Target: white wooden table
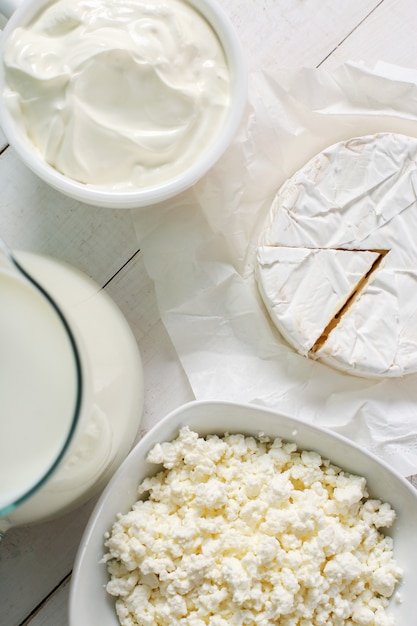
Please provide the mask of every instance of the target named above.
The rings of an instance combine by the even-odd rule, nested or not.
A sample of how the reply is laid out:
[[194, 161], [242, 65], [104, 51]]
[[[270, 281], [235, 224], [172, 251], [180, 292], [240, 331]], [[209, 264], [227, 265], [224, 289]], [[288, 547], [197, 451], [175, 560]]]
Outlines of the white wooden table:
[[[169, 411], [194, 398], [190, 386], [159, 316], [153, 286], [145, 271], [129, 211], [114, 211], [88, 207], [66, 198], [50, 189], [23, 166], [12, 149], [8, 147], [0, 128], [0, 233], [12, 248], [44, 253], [70, 263], [90, 276], [113, 297], [131, 324], [141, 352], [145, 377], [145, 409], [138, 438]], [[296, 68], [304, 65], [331, 68], [346, 60], [363, 61], [370, 66], [379, 60], [417, 69], [417, 3], [410, 0], [219, 0], [235, 26], [244, 48], [249, 70], [255, 70], [265, 64], [277, 63], [284, 68]], [[0, 544], [0, 626], [66, 626], [69, 581], [77, 547], [94, 502], [90, 502], [81, 508], [55, 521], [32, 526], [10, 529]]]

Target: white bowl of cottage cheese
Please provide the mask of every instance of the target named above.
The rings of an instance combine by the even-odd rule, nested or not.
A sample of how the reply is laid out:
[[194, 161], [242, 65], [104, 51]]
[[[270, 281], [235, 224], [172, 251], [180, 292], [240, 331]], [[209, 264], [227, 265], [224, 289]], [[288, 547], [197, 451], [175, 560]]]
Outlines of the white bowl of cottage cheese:
[[184, 624], [222, 626], [229, 624], [321, 624], [389, 626], [411, 624], [417, 612], [415, 559], [417, 538], [414, 528], [417, 511], [417, 494], [412, 486], [389, 466], [341, 436], [287, 416], [256, 406], [214, 402], [192, 402], [174, 411], [149, 431], [131, 452], [101, 496], [84, 533], [73, 570], [69, 606], [70, 626], [93, 623], [108, 626]]
[[26, 165], [38, 176], [60, 192], [85, 203], [112, 208], [132, 208], [155, 204], [183, 191], [200, 179], [220, 157], [230, 143], [240, 124], [246, 101], [246, 74], [239, 42], [232, 25], [214, 0], [53, 0], [27, 0], [14, 11], [14, 1], [1, 0], [0, 10], [12, 13], [2, 35], [0, 45], [0, 124], [9, 142]]

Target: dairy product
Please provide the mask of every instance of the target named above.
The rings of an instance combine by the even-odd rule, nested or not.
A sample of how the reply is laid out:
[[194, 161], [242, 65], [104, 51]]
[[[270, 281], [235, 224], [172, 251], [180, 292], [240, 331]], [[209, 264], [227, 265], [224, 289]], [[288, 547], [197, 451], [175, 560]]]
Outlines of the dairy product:
[[303, 354], [307, 356], [319, 340], [329, 323], [348, 301], [363, 278], [368, 273], [379, 258], [379, 252], [365, 251], [279, 247], [258, 247], [257, 254], [257, 281], [264, 300], [275, 323], [287, 341]]
[[4, 98], [8, 108], [49, 164], [68, 177], [87, 185], [116, 190], [147, 187], [176, 176], [186, 169], [213, 140], [223, 121], [230, 96], [230, 76], [221, 44], [211, 27], [199, 12], [184, 0], [57, 0], [48, 4], [27, 26], [15, 28], [4, 46], [5, 83]]
[[77, 399], [79, 392], [76, 358], [67, 331], [53, 306], [37, 289], [10, 266], [0, 264], [0, 344], [1, 348], [0, 379], [0, 509], [6, 508], [27, 494], [50, 470], [61, 454], [69, 437], [76, 418]]
[[140, 500], [126, 514], [120, 514], [105, 539], [106, 553], [104, 557], [110, 576], [106, 591], [117, 598], [115, 607], [122, 626], [163, 626], [175, 623], [198, 626], [254, 625], [312, 626], [357, 624], [377, 626], [393, 626], [394, 621], [387, 607], [403, 574], [393, 558], [393, 541], [380, 530], [393, 524], [395, 513], [389, 504], [369, 498], [365, 478], [345, 473], [314, 451], [298, 450], [294, 443], [261, 435], [257, 438], [236, 434], [201, 438], [187, 427], [182, 427], [176, 440], [156, 445], [149, 453], [148, 461], [164, 466], [156, 475], [145, 479], [139, 487]]
[[[380, 257], [371, 270], [357, 286], [355, 298], [339, 317], [321, 345], [309, 355], [346, 372], [366, 377], [381, 377], [400, 376], [417, 371], [417, 300], [414, 296], [417, 284], [417, 249], [412, 234], [417, 229], [416, 182], [417, 139], [396, 134], [382, 133], [376, 135], [357, 138], [331, 146], [315, 157], [285, 183], [277, 193], [260, 240], [261, 247], [276, 246], [286, 248], [344, 250], [377, 253]], [[290, 325], [282, 317], [279, 324], [286, 327], [287, 335], [293, 338], [292, 345], [305, 354], [304, 346], [314, 341], [309, 329], [311, 325], [324, 328], [320, 303], [312, 292], [310, 296], [310, 314], [305, 307], [296, 311]], [[269, 292], [263, 294], [268, 310], [278, 311], [281, 297], [270, 286]], [[346, 269], [341, 265], [337, 270], [337, 279], [342, 285], [346, 278]], [[293, 334], [295, 325], [307, 330], [303, 340]], [[323, 270], [317, 266], [313, 268], [314, 280], [319, 284]], [[285, 259], [281, 250], [282, 263], [288, 266], [292, 259]], [[264, 275], [264, 269], [258, 261], [258, 275]], [[305, 315], [311, 318], [307, 324]]]
[[[73, 268], [50, 258], [16, 251], [15, 255], [21, 264], [54, 299], [65, 314], [75, 338], [82, 368], [82, 403], [77, 425], [65, 454], [50, 477], [30, 498], [0, 519], [0, 531], [12, 526], [51, 518], [79, 505], [103, 488], [128, 452], [136, 436], [142, 414], [143, 400], [143, 379], [141, 362], [134, 335], [118, 307], [93, 281]], [[77, 395], [70, 360], [63, 350], [67, 346], [58, 332], [54, 331], [52, 315], [40, 307], [38, 313], [32, 304], [33, 293], [23, 290], [17, 299], [15, 292], [5, 291], [6, 311], [11, 311], [5, 321], [18, 315], [14, 328], [10, 326], [6, 340], [10, 362], [14, 369], [4, 373], [2, 368], [0, 379], [0, 391], [9, 384], [12, 392], [4, 398], [0, 397], [0, 408], [9, 407], [7, 414], [1, 411], [2, 435], [0, 446], [11, 449], [15, 455], [0, 459], [1, 473], [8, 487], [12, 469], [22, 473], [22, 486], [27, 487], [27, 477], [36, 478], [37, 464], [43, 468], [49, 459], [45, 452], [53, 455], [64, 437], [68, 436], [68, 413], [73, 410]], [[18, 423], [21, 441], [10, 439], [15, 433], [14, 421]], [[52, 425], [62, 435], [53, 437]], [[39, 403], [35, 407], [30, 403], [33, 395]], [[37, 413], [39, 408], [45, 407], [45, 415]], [[21, 327], [20, 335], [14, 331], [17, 324]], [[7, 334], [1, 327], [0, 338]], [[32, 396], [28, 393], [37, 383]], [[0, 290], [4, 286], [0, 278]]]

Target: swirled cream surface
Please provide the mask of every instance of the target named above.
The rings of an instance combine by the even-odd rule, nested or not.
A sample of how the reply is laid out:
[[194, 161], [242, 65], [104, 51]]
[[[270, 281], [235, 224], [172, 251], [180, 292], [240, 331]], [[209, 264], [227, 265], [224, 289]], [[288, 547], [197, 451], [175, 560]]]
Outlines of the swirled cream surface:
[[223, 121], [230, 97], [230, 76], [220, 41], [208, 22], [187, 2], [179, 0], [57, 0], [45, 8], [25, 27], [15, 28], [4, 47], [5, 85], [4, 95], [7, 107], [48, 163], [66, 176], [85, 184], [116, 190], [142, 188], [166, 181], [185, 170], [213, 140]]

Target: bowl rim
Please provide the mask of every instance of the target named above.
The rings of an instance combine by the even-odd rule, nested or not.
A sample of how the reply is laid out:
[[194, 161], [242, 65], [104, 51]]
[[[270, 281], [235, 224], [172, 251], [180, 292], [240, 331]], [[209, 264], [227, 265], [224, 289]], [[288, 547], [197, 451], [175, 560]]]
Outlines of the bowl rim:
[[216, 137], [192, 165], [182, 172], [162, 183], [141, 188], [123, 191], [102, 189], [93, 185], [86, 185], [67, 177], [47, 163], [22, 130], [18, 127], [3, 100], [4, 80], [3, 49], [9, 36], [15, 28], [27, 23], [35, 14], [52, 0], [24, 0], [11, 16], [3, 30], [0, 40], [0, 126], [10, 145], [17, 153], [22, 162], [37, 176], [52, 187], [71, 198], [90, 205], [116, 209], [127, 209], [140, 208], [161, 202], [179, 194], [192, 186], [209, 171], [227, 149], [241, 124], [247, 101], [248, 80], [246, 63], [241, 44], [233, 24], [216, 0], [181, 0], [192, 7], [206, 19], [217, 35], [222, 46], [230, 72], [230, 103], [223, 121]]
[[[103, 564], [99, 574], [99, 560], [104, 554], [104, 534], [110, 527], [118, 512], [126, 512], [137, 499], [136, 490], [129, 484], [129, 479], [137, 486], [144, 476], [157, 472], [158, 466], [148, 464], [145, 460], [146, 454], [155, 443], [172, 440], [178, 433], [181, 426], [191, 423], [190, 427], [203, 435], [211, 433], [238, 432], [253, 434], [261, 432], [296, 442], [299, 448], [316, 450], [325, 458], [329, 459], [345, 471], [365, 476], [368, 485], [377, 480], [383, 482], [382, 491], [391, 489], [392, 498], [387, 499], [384, 495], [380, 496], [374, 484], [370, 490], [371, 497], [381, 498], [392, 503], [393, 498], [398, 500], [393, 508], [398, 510], [398, 504], [405, 500], [405, 504], [408, 518], [417, 516], [417, 490], [396, 470], [367, 450], [342, 435], [328, 429], [301, 420], [279, 411], [255, 404], [213, 400], [205, 401], [195, 400], [182, 405], [157, 422], [134, 447], [103, 491], [92, 512], [81, 539], [75, 560], [71, 582], [68, 608], [69, 622], [70, 626], [78, 626], [83, 609], [83, 581], [90, 583], [90, 577], [86, 578], [84, 569], [85, 562], [94, 558], [97, 565], [97, 579], [101, 576], [106, 609], [114, 612], [113, 601], [104, 588], [107, 573]], [[234, 412], [237, 417], [242, 411], [246, 418], [263, 416], [263, 421], [271, 424], [275, 423], [281, 434], [274, 434], [254, 426], [248, 429], [245, 425], [240, 429], [222, 427], [221, 417], [224, 411]], [[216, 416], [218, 426], [211, 428], [210, 424], [198, 427], [192, 424], [189, 416], [200, 414], [199, 420], [206, 421], [207, 411]], [[115, 486], [119, 484], [119, 493], [124, 492], [121, 498], [132, 503], [123, 510], [112, 502]], [[346, 455], [346, 463], [340, 464], [332, 459], [333, 453], [339, 447]], [[129, 475], [136, 462], [145, 466], [141, 475], [136, 476], [134, 480]], [[412, 587], [417, 580], [417, 573], [410, 567], [407, 575]], [[303, 446], [302, 441], [312, 436], [318, 445]], [[349, 467], [349, 463], [356, 463], [359, 458], [362, 471]], [[413, 533], [413, 540], [417, 549], [417, 529]], [[395, 523], [404, 524], [404, 518]], [[331, 446], [331, 451], [321, 452]], [[372, 469], [372, 481], [368, 480]], [[117, 626], [117, 618], [114, 613], [115, 618], [114, 625]], [[392, 598], [392, 607], [396, 603]], [[384, 484], [387, 479], [389, 485]], [[81, 597], [81, 609], [79, 603]]]

